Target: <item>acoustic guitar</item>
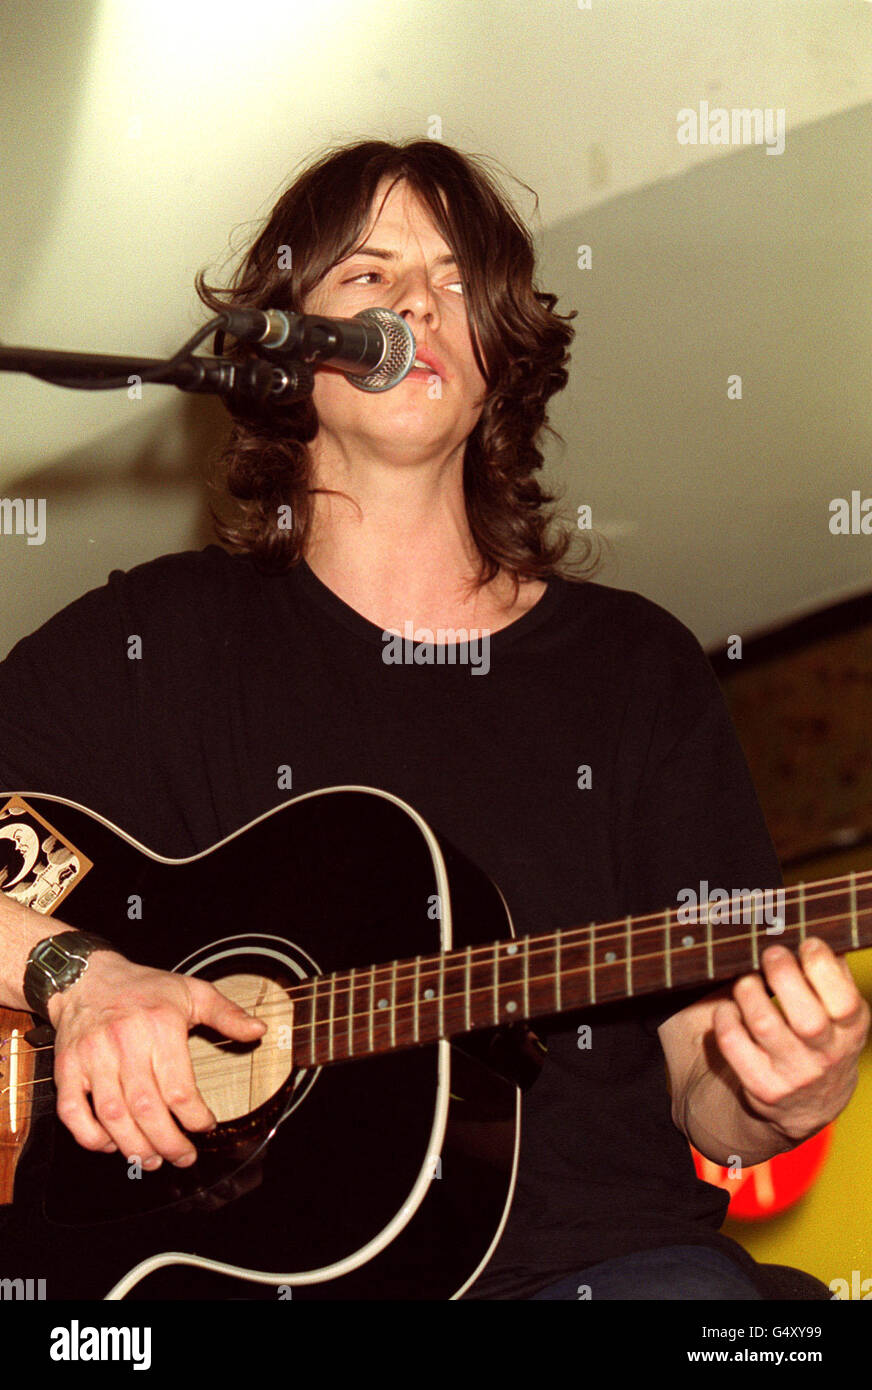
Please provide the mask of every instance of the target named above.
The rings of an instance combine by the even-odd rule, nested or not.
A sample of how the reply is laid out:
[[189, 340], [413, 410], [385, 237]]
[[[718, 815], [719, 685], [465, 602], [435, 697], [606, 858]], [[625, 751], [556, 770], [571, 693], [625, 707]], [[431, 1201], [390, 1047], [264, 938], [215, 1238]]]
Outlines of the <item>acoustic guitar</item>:
[[197, 1085], [219, 1122], [210, 1135], [192, 1135], [199, 1158], [185, 1171], [166, 1162], [152, 1174], [132, 1156], [94, 1154], [79, 1146], [54, 1114], [52, 1030], [25, 1015], [0, 1010], [0, 1279], [44, 1279], [47, 1298], [456, 1299], [472, 1288], [493, 1255], [510, 1210], [517, 1166], [521, 1089], [535, 1080], [543, 1050], [526, 1022], [639, 995], [723, 981], [758, 967], [760, 952], [775, 939], [795, 949], [808, 932], [843, 953], [872, 943], [872, 872], [786, 889], [783, 921], [766, 926], [758, 896], [750, 895], [688, 923], [677, 909], [517, 939], [500, 890], [406, 803], [376, 788], [336, 786], [289, 800], [203, 853], [175, 861], [155, 854], [102, 818], [67, 800], [25, 793], [0, 802], [0, 888], [67, 925], [107, 937], [134, 961], [204, 978], [269, 1024], [256, 1044], [239, 1044], [200, 1028], [188, 1036]]

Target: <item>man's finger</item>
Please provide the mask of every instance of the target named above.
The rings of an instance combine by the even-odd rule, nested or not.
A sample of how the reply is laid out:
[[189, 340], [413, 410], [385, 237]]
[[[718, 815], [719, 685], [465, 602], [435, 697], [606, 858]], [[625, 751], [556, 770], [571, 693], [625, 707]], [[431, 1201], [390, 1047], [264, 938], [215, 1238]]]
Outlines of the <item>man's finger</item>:
[[113, 1151], [116, 1146], [108, 1133], [95, 1118], [88, 1100], [85, 1076], [77, 1063], [66, 1052], [56, 1055], [54, 1072], [57, 1091], [56, 1114], [78, 1143], [87, 1149], [95, 1151]]
[[97, 1035], [91, 1041], [85, 1072], [95, 1114], [99, 1122], [128, 1161], [136, 1157], [146, 1169], [160, 1166], [161, 1155], [132, 1115], [122, 1084], [118, 1053], [108, 1040]]
[[133, 1072], [123, 1071], [125, 1078], [124, 1096], [131, 1115], [154, 1152], [180, 1167], [189, 1166], [196, 1160], [196, 1152], [190, 1139], [184, 1135], [174, 1122], [151, 1065], [145, 1065], [144, 1061]]
[[189, 978], [187, 982], [191, 991], [195, 1014], [193, 1022], [211, 1027], [225, 1036], [240, 1041], [252, 1041], [263, 1034], [267, 1028], [266, 1021], [254, 1017], [207, 982]]
[[168, 1077], [170, 1095], [182, 1097], [203, 1129], [215, 1124], [215, 1118], [196, 1091], [190, 1059], [186, 1028], [176, 1009], [152, 1012], [149, 1029], [139, 1020], [130, 1020], [117, 1032], [116, 1043], [119, 1052], [121, 1085], [131, 1116], [155, 1152], [178, 1166], [189, 1166], [196, 1159], [196, 1152], [190, 1138], [184, 1135], [173, 1119], [174, 1106], [169, 1101], [158, 1076]]
[[718, 1047], [746, 1090], [762, 1099], [777, 1089], [778, 1080], [768, 1053], [753, 1040], [745, 1026], [739, 1006], [732, 1000], [724, 1000], [717, 1005], [713, 1012], [712, 1019]]
[[798, 1062], [803, 1054], [804, 1045], [791, 1028], [788, 1022], [769, 996], [759, 975], [747, 975], [737, 980], [733, 987], [734, 1000], [740, 1009], [743, 1024], [757, 1045], [764, 1050], [771, 1062], [789, 1064]]
[[863, 1005], [863, 1000], [856, 986], [847, 964], [836, 957], [827, 944], [818, 938], [810, 938], [801, 944], [799, 954], [803, 971], [818, 997], [829, 1018], [841, 1026], [850, 1026], [858, 1017]]
[[217, 1123], [216, 1117], [203, 1098], [198, 1088], [189, 1046], [187, 1031], [180, 1019], [179, 1027], [168, 1025], [154, 1053], [153, 1068], [160, 1094], [168, 1108], [186, 1130], [198, 1132], [212, 1129]]
[[[790, 951], [783, 947], [769, 947], [762, 953], [761, 962], [768, 984], [777, 998], [789, 1026], [805, 1045], [822, 1050], [832, 1043], [834, 1036], [833, 1021], [821, 999], [804, 973], [801, 965]], [[844, 983], [844, 978], [835, 958], [832, 956], [832, 967]]]

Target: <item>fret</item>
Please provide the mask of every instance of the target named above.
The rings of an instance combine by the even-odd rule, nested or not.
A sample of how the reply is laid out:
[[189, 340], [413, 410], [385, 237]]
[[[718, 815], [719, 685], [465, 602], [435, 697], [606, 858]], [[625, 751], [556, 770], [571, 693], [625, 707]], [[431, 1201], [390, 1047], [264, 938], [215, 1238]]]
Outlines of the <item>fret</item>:
[[[391, 1000], [388, 994], [375, 993], [377, 967], [372, 967], [373, 983], [371, 991], [370, 1034], [375, 1026], [375, 1020], [381, 1013], [391, 1014]], [[382, 980], [378, 979], [377, 983], [381, 986]]]
[[626, 965], [626, 991], [628, 996], [633, 996], [632, 965], [632, 918], [628, 915], [626, 918], [626, 941], [625, 945]]
[[391, 1046], [396, 1048], [396, 1015], [397, 975], [398, 961], [393, 960], [391, 970], [391, 1000], [390, 1009], [391, 1019], [390, 1024]]
[[786, 926], [785, 918], [778, 915], [774, 915], [773, 919], [766, 930], [766, 935], [782, 935]]
[[856, 884], [855, 871], [850, 871], [850, 904], [851, 926], [851, 937], [852, 943], [854, 950], [859, 949], [858, 934], [857, 907]]
[[425, 982], [434, 978], [437, 957], [424, 957], [422, 963], [424, 967], [422, 981], [423, 987], [419, 992], [420, 1001], [431, 1007], [424, 1009], [423, 1026], [421, 1030], [425, 1041], [440, 1037], [440, 1031], [442, 1000], [442, 972], [444, 968], [444, 955], [440, 954], [439, 963], [438, 983], [436, 987]]
[[311, 981], [312, 988], [311, 995], [310, 1042], [310, 1065], [314, 1065], [316, 1058], [316, 1034], [317, 1012], [317, 995], [318, 977], [314, 976]]
[[665, 936], [665, 964], [666, 986], [669, 989], [672, 985], [671, 942], [671, 909], [667, 909], [666, 913], [664, 930]]
[[[668, 913], [667, 938], [667, 988], [674, 988], [694, 984], [706, 977], [707, 969], [708, 935], [713, 927], [718, 927], [718, 918], [723, 914], [717, 910], [714, 922], [711, 916], [712, 909], [722, 909], [725, 905], [719, 902], [710, 903], [707, 896], [702, 895], [696, 906], [678, 909], [673, 917], [672, 913]], [[726, 942], [718, 942], [717, 938], [713, 938], [713, 944], [723, 945], [732, 940], [730, 928], [725, 925], [719, 928], [726, 933]], [[682, 920], [682, 914], [686, 914], [688, 920]], [[729, 922], [729, 910], [726, 915]]]
[[374, 1005], [375, 983], [375, 974], [376, 966], [371, 966], [370, 971], [369, 1003], [368, 1008], [368, 1026], [369, 1048], [370, 1052], [375, 1051], [374, 1036]]
[[[510, 1016], [517, 1016], [519, 1012], [518, 998], [511, 997], [502, 1005], [501, 998], [508, 988], [521, 986], [521, 999], [524, 997], [524, 981], [523, 976], [525, 968], [518, 940], [497, 943], [497, 959], [499, 959], [499, 946], [505, 946], [504, 955], [515, 963], [515, 968], [504, 973], [497, 992], [495, 1021], [499, 1021], [501, 1012]], [[529, 950], [529, 938], [524, 938], [524, 953]]]
[[589, 957], [590, 961], [589, 970], [589, 984], [590, 1004], [596, 1003], [596, 973], [594, 922], [590, 922], [588, 927], [589, 935]]
[[336, 976], [335, 971], [330, 977], [329, 1014], [328, 1037], [328, 1060], [332, 1061], [334, 1057], [334, 1028], [335, 1006]]
[[444, 969], [445, 957], [444, 952], [439, 955], [439, 998], [438, 1002], [439, 1008], [439, 1038], [445, 1037], [444, 1009]]
[[[815, 914], [808, 920], [804, 882], [788, 900], [791, 910], [773, 916], [768, 890], [736, 890], [730, 899], [719, 888], [711, 901], [705, 892], [695, 908], [586, 924], [556, 932], [493, 941], [491, 950], [470, 945], [450, 951], [310, 978], [301, 989], [294, 1019], [294, 1041], [300, 1065], [313, 1066], [370, 1053], [393, 1051], [457, 1033], [597, 1005], [663, 989], [672, 990], [760, 969], [763, 930], [777, 935], [789, 925], [791, 944], [807, 939], [807, 925], [818, 926], [839, 954], [872, 944], [872, 873], [853, 872], [815, 885]], [[335, 1035], [348, 999], [347, 1045]], [[363, 993], [368, 1001], [367, 1033], [358, 1032], [357, 1023], [365, 1017]], [[405, 1011], [407, 1005], [414, 1013], [409, 1027]]]
[[623, 921], [623, 929], [620, 921], [601, 924], [598, 930], [595, 923], [590, 924], [590, 936], [591, 982], [593, 989], [593, 996], [590, 1002], [613, 1000], [627, 997], [628, 988], [632, 990], [631, 962], [627, 953], [631, 939], [629, 933], [632, 923], [632, 917]]

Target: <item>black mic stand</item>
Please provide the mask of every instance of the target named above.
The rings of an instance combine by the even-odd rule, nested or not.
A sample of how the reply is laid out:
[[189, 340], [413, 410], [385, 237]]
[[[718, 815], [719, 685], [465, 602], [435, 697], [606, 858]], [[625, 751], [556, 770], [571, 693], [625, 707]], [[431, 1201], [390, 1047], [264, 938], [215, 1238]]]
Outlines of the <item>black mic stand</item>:
[[124, 389], [135, 383], [173, 385], [179, 390], [256, 400], [262, 403], [287, 404], [311, 395], [314, 383], [313, 367], [305, 361], [283, 360], [281, 364], [253, 357], [238, 364], [225, 357], [202, 357], [193, 355], [193, 351], [211, 332], [224, 330], [224, 319], [220, 316], [205, 325], [168, 360], [73, 352], [0, 345], [0, 371], [24, 373], [53, 384], [84, 390]]

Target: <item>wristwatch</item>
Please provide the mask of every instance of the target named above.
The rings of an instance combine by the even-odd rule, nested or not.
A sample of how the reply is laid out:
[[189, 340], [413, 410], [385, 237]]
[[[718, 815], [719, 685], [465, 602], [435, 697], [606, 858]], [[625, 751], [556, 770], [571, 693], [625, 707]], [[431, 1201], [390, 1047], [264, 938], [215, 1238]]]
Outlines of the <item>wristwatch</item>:
[[71, 987], [87, 969], [90, 955], [97, 950], [118, 950], [117, 946], [98, 936], [73, 930], [66, 930], [41, 941], [30, 951], [24, 975], [23, 991], [31, 1012], [48, 1020], [48, 1002], [55, 993], [62, 992]]

